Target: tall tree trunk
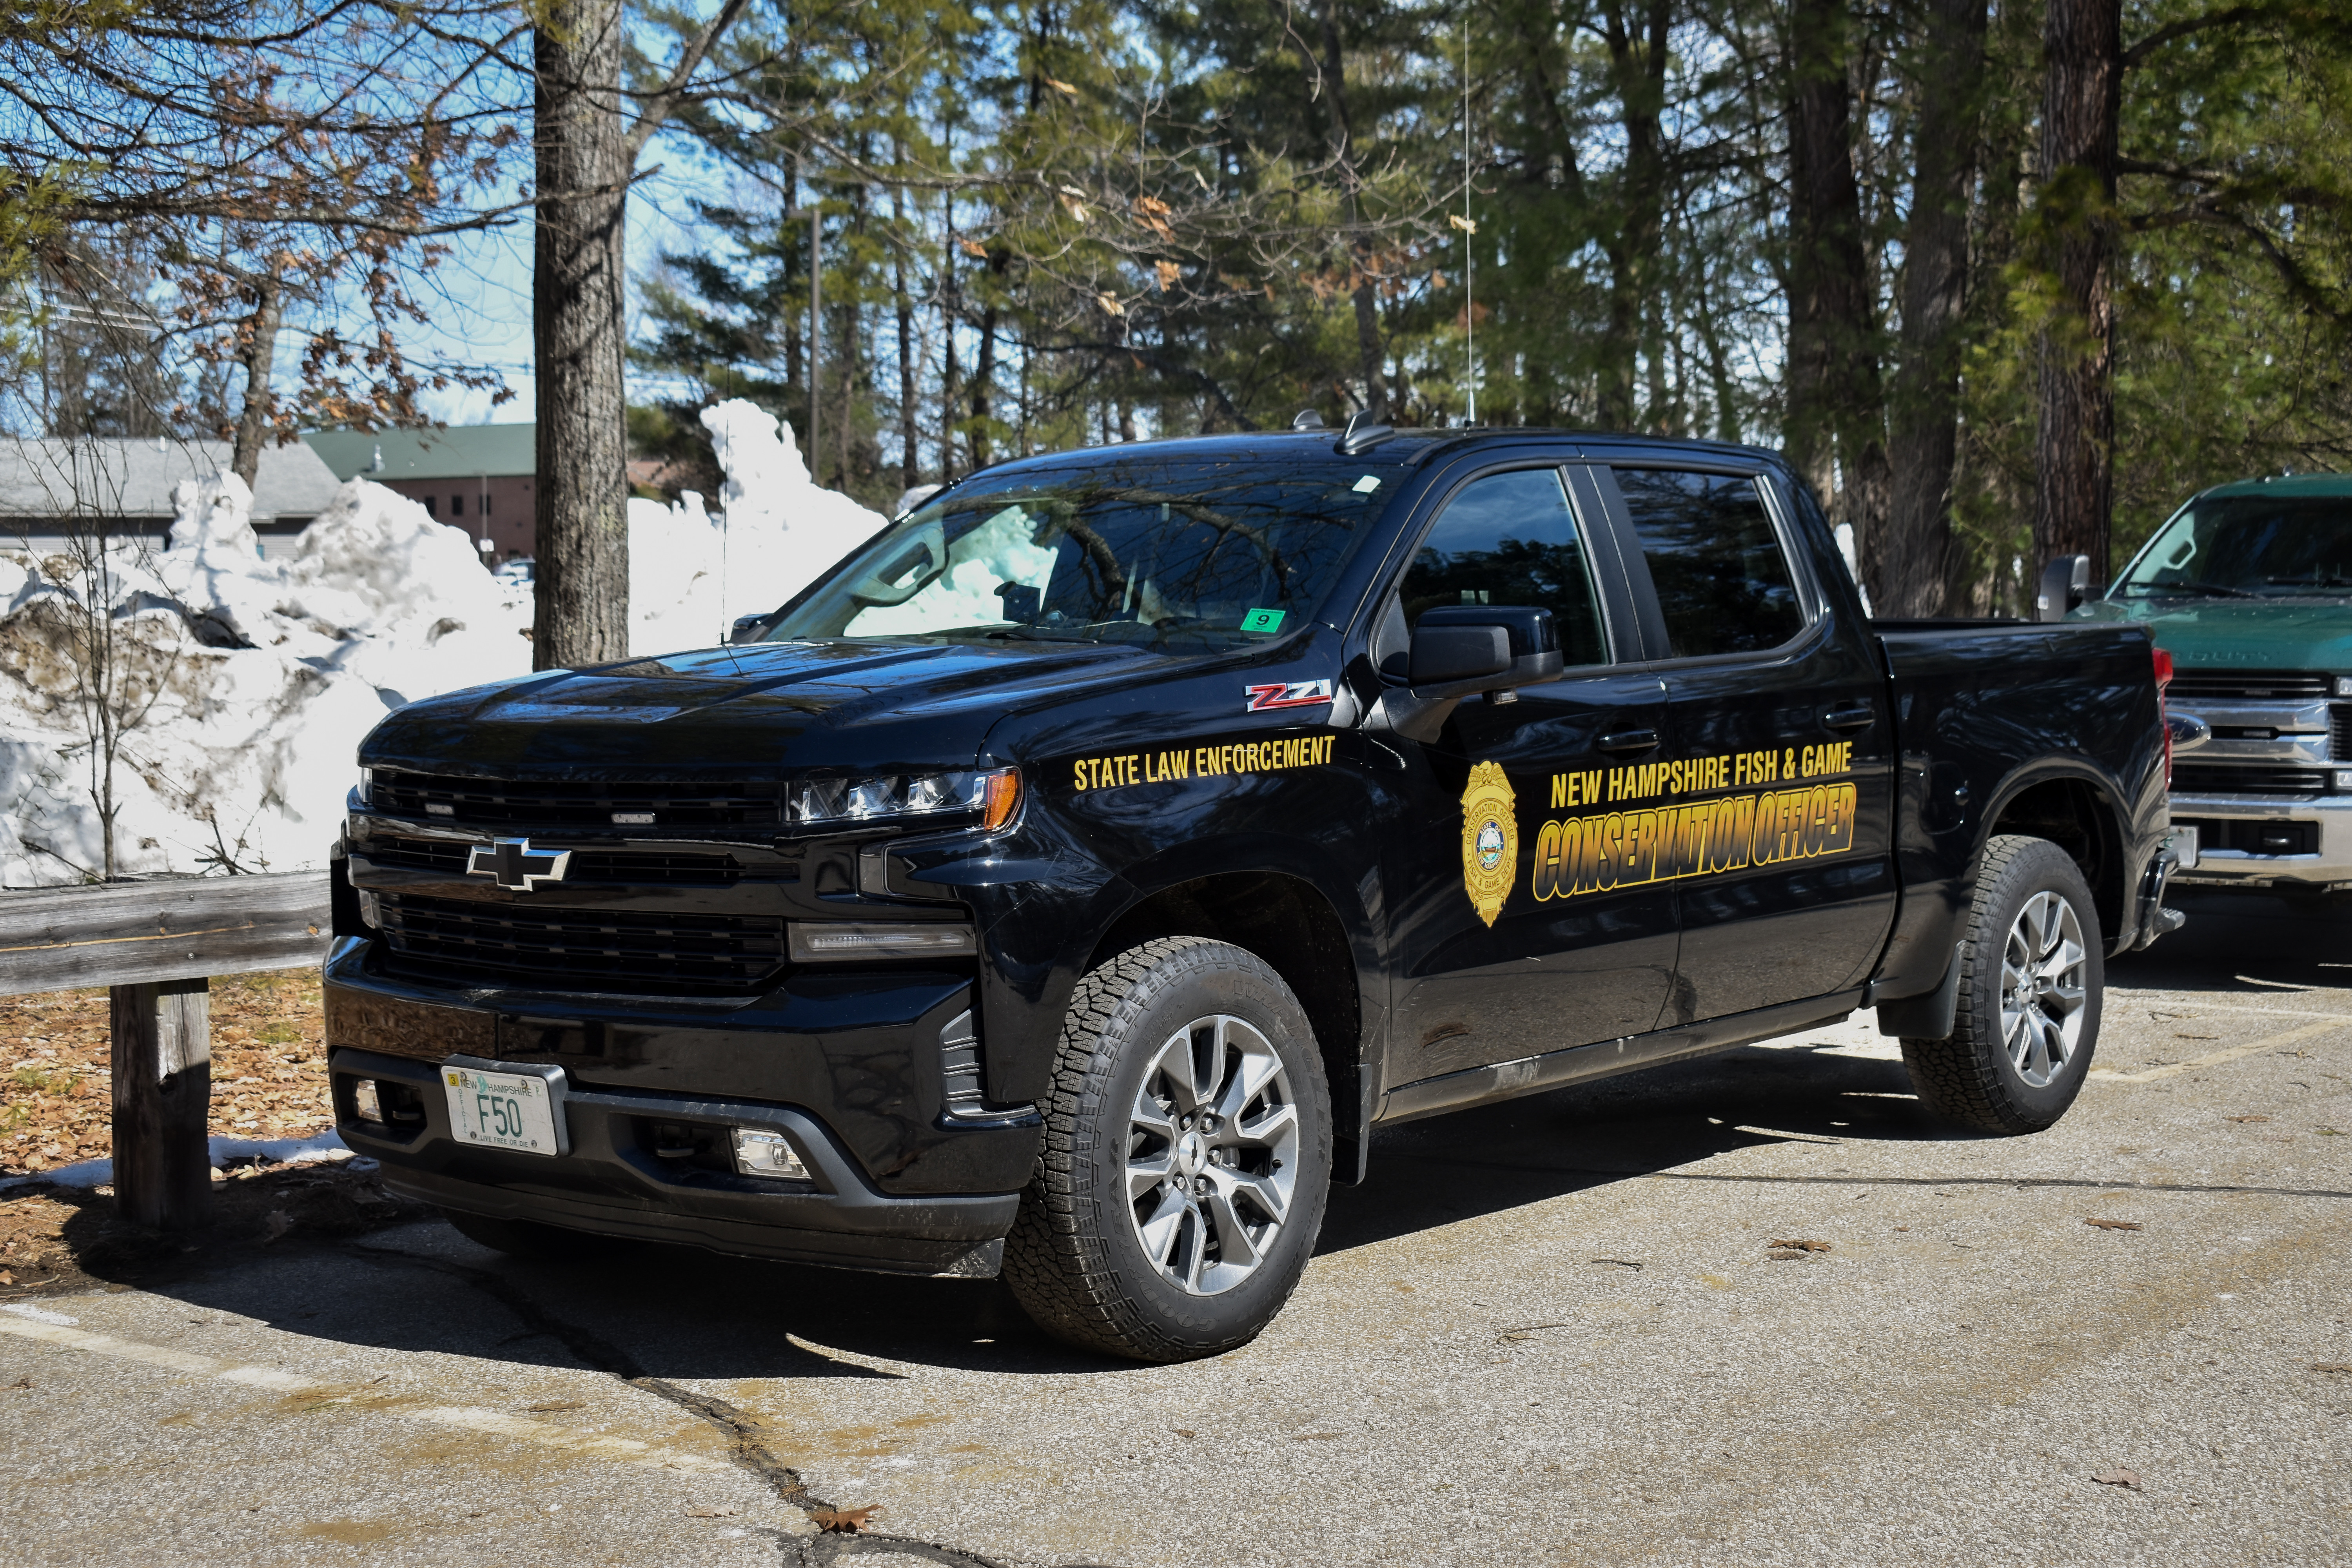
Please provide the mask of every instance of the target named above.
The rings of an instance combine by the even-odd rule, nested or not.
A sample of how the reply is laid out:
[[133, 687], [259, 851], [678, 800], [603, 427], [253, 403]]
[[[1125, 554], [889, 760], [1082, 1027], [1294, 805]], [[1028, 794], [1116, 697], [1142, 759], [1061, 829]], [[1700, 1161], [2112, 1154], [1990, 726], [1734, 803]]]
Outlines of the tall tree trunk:
[[258, 280], [256, 308], [244, 327], [245, 339], [239, 357], [247, 375], [232, 454], [232, 470], [250, 488], [256, 483], [259, 457], [274, 409], [272, 381], [275, 339], [283, 316], [283, 284], [274, 273]]
[[1618, 225], [1612, 237], [1604, 223], [1601, 242], [1611, 270], [1598, 379], [1598, 416], [1603, 428], [1632, 430], [1640, 422], [1636, 403], [1645, 304], [1655, 284], [1664, 231], [1664, 210], [1670, 171], [1662, 121], [1672, 18], [1671, 0], [1646, 0], [1640, 15], [1613, 1], [1602, 10], [1602, 37], [1609, 51], [1625, 150], [1620, 180]]
[[[940, 397], [940, 456], [942, 485], [953, 481], [956, 469], [956, 433], [960, 391], [957, 332], [961, 311], [956, 258], [958, 247], [953, 193], [945, 196], [947, 218], [945, 239], [941, 248], [942, 262], [940, 308], [944, 341]], [[953, 131], [950, 125], [948, 143], [951, 153]]]
[[1874, 598], [1878, 613], [1894, 618], [1947, 615], [1964, 589], [1965, 557], [1952, 529], [1951, 500], [1958, 454], [1959, 373], [1969, 264], [1968, 205], [1979, 140], [1979, 97], [1986, 47], [1988, 0], [1927, 0], [1920, 67], [1913, 73], [1921, 84], [1911, 210], [1905, 237], [1902, 356], [1890, 412], [1892, 489], [1882, 583]]
[[548, 0], [533, 34], [536, 89], [534, 118], [538, 204], [534, 231], [534, 320], [537, 429], [535, 668], [574, 667], [625, 658], [628, 650], [629, 590], [623, 364], [625, 197], [632, 159], [618, 104], [623, 35], [620, 0]]
[[893, 293], [899, 379], [898, 412], [902, 455], [900, 465], [902, 489], [911, 489], [919, 483], [918, 407], [918, 383], [913, 327], [913, 312], [907, 278], [905, 243], [907, 238], [903, 187], [892, 186], [892, 215], [899, 243], [893, 249]]
[[2113, 386], [2112, 267], [2117, 241], [2115, 207], [2121, 70], [2120, 0], [2049, 0], [2044, 22], [2045, 69], [2041, 160], [2044, 178], [2037, 213], [2053, 252], [2059, 306], [2039, 343], [2040, 404], [2036, 439], [2037, 490], [2033, 529], [2037, 565], [2061, 554], [2088, 555], [2093, 585], [2103, 585], [2107, 578], [2112, 500]]
[[1790, 240], [1786, 440], [1790, 459], [1826, 494], [1833, 458], [1843, 482], [1840, 519], [1853, 527], [1865, 584], [1876, 595], [1885, 563], [1885, 521], [1889, 485], [1874, 304], [1869, 280], [1852, 143], [1846, 12], [1838, 0], [1797, 0], [1791, 13], [1792, 84], [1790, 107]]
[[989, 429], [991, 388], [994, 373], [999, 310], [993, 300], [984, 307], [980, 326], [980, 342], [970, 392], [970, 450], [972, 468], [977, 471], [992, 461]]
[[[1350, 227], [1361, 222], [1360, 181], [1354, 167], [1351, 122], [1345, 90], [1343, 43], [1339, 23], [1338, 0], [1324, 0], [1319, 15], [1322, 52], [1316, 79], [1318, 90], [1327, 96], [1330, 142], [1347, 190]], [[1389, 398], [1383, 366], [1386, 356], [1374, 298], [1373, 260], [1368, 243], [1360, 237], [1350, 240], [1351, 296], [1366, 411], [1373, 419], [1385, 416]]]

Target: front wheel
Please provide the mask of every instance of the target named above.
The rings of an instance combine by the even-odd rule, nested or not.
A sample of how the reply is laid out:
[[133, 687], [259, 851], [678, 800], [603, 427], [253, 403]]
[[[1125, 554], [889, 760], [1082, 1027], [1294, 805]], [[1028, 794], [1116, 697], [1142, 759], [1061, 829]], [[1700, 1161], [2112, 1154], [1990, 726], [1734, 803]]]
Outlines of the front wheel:
[[1946, 1040], [1903, 1039], [1902, 1049], [1914, 1087], [1924, 1105], [1943, 1118], [1983, 1131], [2011, 1135], [2042, 1131], [2057, 1122], [2078, 1095], [2094, 1055], [2101, 1016], [2104, 943], [2090, 891], [2073, 858], [2049, 839], [2001, 835], [1987, 847], [1960, 952], [1961, 973], [1954, 1031]]
[[1219, 1353], [1250, 1342], [1279, 1310], [1301, 1277], [1318, 1231], [1328, 1187], [1331, 1125], [1328, 1089], [1311, 1027], [1290, 989], [1266, 963], [1234, 945], [1194, 936], [1147, 942], [1097, 968], [1079, 983], [1066, 1022], [1051, 1089], [1043, 1101], [1047, 1135], [1007, 1243], [1003, 1276], [1024, 1310], [1045, 1331], [1079, 1346], [1147, 1361], [1173, 1362]]

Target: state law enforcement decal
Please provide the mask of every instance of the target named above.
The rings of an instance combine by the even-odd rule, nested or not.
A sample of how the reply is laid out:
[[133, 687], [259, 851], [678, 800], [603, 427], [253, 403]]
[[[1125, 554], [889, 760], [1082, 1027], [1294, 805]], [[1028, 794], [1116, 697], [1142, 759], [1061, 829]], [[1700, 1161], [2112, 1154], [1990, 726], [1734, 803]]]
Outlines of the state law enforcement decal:
[[1499, 763], [1482, 761], [1472, 769], [1463, 798], [1462, 855], [1465, 889], [1483, 921], [1491, 927], [1499, 915], [1515, 878], [1517, 862], [1515, 795]]

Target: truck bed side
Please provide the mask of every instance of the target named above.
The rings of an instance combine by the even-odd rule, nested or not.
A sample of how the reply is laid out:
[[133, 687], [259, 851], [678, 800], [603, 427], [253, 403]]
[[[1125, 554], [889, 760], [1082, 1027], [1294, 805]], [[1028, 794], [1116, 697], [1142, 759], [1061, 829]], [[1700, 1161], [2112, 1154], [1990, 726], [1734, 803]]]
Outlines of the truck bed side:
[[1987, 840], [2000, 832], [2030, 832], [2058, 840], [2084, 868], [2110, 952], [2137, 943], [2141, 884], [2166, 833], [2162, 733], [2150, 639], [2141, 628], [2011, 622], [1883, 622], [1874, 623], [1892, 687], [1898, 754], [1895, 851], [1902, 890], [1901, 910], [1878, 973], [1877, 996], [1898, 997], [1930, 993], [1942, 983], [1972, 889], [1973, 869]]

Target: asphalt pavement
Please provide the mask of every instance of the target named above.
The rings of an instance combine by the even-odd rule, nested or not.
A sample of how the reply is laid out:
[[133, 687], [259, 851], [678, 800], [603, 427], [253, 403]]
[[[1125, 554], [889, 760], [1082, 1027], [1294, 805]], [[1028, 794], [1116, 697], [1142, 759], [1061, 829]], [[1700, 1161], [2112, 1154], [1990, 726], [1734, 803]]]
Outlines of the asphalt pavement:
[[1869, 1019], [1694, 1063], [1381, 1132], [1368, 1185], [1336, 1194], [1320, 1252], [1288, 1309], [1255, 1345], [1212, 1362], [1150, 1368], [1077, 1355], [1036, 1334], [995, 1282], [892, 1279], [629, 1247], [557, 1265], [504, 1259], [432, 1223], [244, 1251], [167, 1279], [0, 1310], [0, 1500], [6, 1562], [28, 1564], [744, 1564], [835, 1561], [1070, 1565], [1817, 1563], [2251, 1564], [2352, 1561], [2352, 917], [2210, 895], [2189, 900], [2188, 930], [2114, 964], [2095, 1076], [2058, 1129], [2023, 1140], [1961, 1136], [1926, 1121]]

